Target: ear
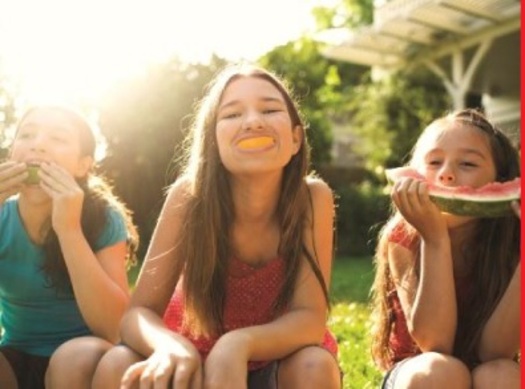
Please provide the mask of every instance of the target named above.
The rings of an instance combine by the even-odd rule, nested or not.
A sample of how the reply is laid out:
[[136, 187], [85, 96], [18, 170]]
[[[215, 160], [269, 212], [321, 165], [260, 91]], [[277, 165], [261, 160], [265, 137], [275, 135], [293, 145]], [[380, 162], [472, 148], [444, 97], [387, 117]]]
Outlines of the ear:
[[302, 144], [303, 140], [303, 133], [304, 131], [302, 126], [300, 125], [296, 125], [292, 130], [293, 151], [293, 153], [295, 156], [298, 152]]
[[94, 161], [93, 157], [89, 156], [84, 156], [79, 159], [76, 170], [75, 171], [75, 177], [85, 177], [88, 173], [92, 167], [94, 163]]

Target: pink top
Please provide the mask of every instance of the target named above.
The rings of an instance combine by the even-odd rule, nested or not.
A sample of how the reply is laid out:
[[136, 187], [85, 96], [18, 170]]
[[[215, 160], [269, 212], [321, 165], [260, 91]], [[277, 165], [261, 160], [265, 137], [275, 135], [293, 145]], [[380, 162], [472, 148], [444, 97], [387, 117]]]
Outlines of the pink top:
[[[277, 297], [284, 281], [285, 263], [280, 257], [270, 261], [262, 267], [255, 268], [237, 259], [233, 258], [230, 263], [225, 300], [224, 323], [224, 333], [235, 329], [268, 323], [275, 319], [276, 315], [273, 309], [273, 304]], [[179, 283], [166, 309], [164, 316], [164, 321], [168, 328], [188, 338], [198, 349], [203, 359], [205, 359], [218, 338], [193, 337], [187, 329], [182, 326], [184, 306], [183, 292]], [[322, 346], [333, 354], [337, 354], [337, 343], [332, 334], [326, 329]], [[249, 363], [249, 370], [258, 369], [269, 362], [259, 361]]]
[[[391, 361], [392, 365], [404, 359], [422, 353], [409, 333], [406, 320], [396, 289], [394, 289], [388, 294], [389, 305], [392, 310], [394, 324], [389, 341], [391, 350], [393, 355]], [[417, 248], [418, 236], [409, 237], [400, 223], [393, 228], [388, 237], [389, 242], [398, 244], [414, 252]], [[456, 298], [458, 307], [463, 306], [470, 296], [471, 288], [471, 280], [467, 277], [454, 277], [456, 292]]]

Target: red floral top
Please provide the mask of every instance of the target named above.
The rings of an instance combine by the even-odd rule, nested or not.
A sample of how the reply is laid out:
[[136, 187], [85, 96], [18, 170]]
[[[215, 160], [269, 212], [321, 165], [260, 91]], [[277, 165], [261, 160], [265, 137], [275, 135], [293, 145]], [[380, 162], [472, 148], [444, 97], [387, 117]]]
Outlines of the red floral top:
[[[280, 257], [269, 262], [262, 267], [255, 268], [239, 260], [234, 258], [230, 263], [225, 300], [224, 323], [224, 333], [236, 329], [251, 326], [264, 324], [273, 321], [277, 316], [273, 309], [273, 304], [277, 297], [284, 281], [284, 262]], [[204, 360], [214, 345], [218, 338], [193, 337], [188, 329], [182, 326], [184, 306], [183, 291], [179, 283], [168, 305], [164, 315], [164, 321], [168, 328], [188, 338], [196, 347]], [[330, 332], [326, 329], [322, 346], [336, 356], [338, 348], [336, 340]], [[249, 362], [249, 369], [254, 370], [266, 365], [268, 361]]]

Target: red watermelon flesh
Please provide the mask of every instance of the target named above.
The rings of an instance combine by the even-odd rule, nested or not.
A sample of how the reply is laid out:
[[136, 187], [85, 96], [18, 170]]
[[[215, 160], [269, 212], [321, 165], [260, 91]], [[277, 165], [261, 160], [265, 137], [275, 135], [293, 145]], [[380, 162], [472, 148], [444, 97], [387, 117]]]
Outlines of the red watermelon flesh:
[[[479, 188], [475, 188], [464, 186], [454, 187], [442, 186], [428, 183], [430, 197], [438, 206], [442, 211], [463, 216], [494, 217], [504, 216], [512, 212], [511, 202], [520, 199], [521, 191], [521, 181], [519, 177], [513, 180], [505, 182], [495, 182], [487, 184]], [[425, 178], [412, 167], [398, 167], [400, 168], [388, 169], [385, 172], [387, 179], [392, 183], [404, 177], [425, 181]]]

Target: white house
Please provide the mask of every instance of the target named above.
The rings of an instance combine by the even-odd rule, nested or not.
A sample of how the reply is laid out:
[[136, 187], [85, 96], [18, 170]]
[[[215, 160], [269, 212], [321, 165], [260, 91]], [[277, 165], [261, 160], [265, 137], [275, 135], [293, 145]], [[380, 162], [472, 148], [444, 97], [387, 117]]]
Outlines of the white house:
[[319, 38], [329, 44], [322, 54], [330, 58], [370, 66], [376, 74], [407, 66], [425, 66], [440, 77], [453, 102], [454, 108], [482, 105], [490, 119], [508, 131], [515, 139], [519, 139], [520, 113], [520, 15], [521, 5], [519, 0], [392, 0], [388, 1], [376, 1], [373, 24], [353, 32], [346, 29], [333, 29], [322, 32]]

